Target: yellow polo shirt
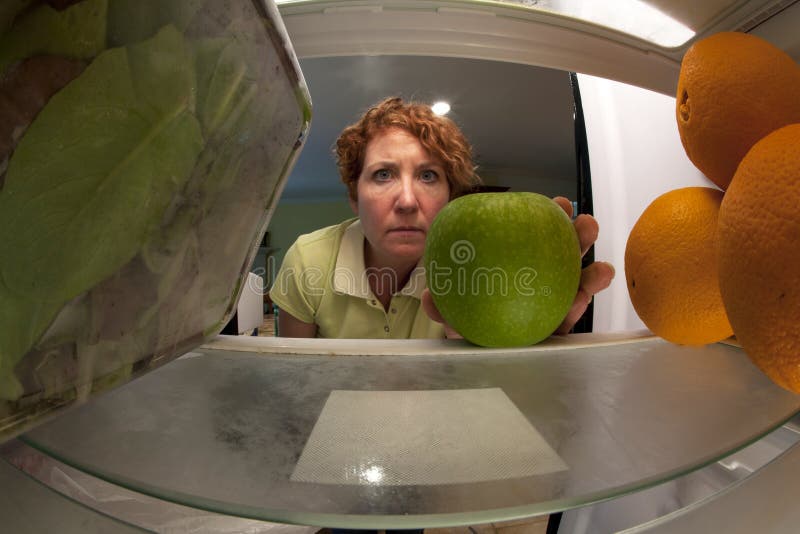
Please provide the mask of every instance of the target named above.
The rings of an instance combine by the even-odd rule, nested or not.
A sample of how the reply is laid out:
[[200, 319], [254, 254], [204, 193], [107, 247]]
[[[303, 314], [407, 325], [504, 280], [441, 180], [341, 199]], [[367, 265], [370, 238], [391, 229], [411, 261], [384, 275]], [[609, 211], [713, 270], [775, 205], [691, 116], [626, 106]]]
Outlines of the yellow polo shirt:
[[380, 276], [380, 273], [367, 273], [364, 261], [364, 234], [359, 219], [349, 219], [337, 225], [327, 227], [299, 237], [287, 252], [269, 294], [273, 302], [300, 321], [317, 324], [317, 337], [330, 338], [377, 338], [396, 339], [419, 338], [445, 338], [443, 326], [429, 319], [421, 306], [420, 297], [426, 284], [424, 267], [419, 263], [412, 272], [406, 285], [392, 296], [388, 312], [370, 290], [368, 276]]

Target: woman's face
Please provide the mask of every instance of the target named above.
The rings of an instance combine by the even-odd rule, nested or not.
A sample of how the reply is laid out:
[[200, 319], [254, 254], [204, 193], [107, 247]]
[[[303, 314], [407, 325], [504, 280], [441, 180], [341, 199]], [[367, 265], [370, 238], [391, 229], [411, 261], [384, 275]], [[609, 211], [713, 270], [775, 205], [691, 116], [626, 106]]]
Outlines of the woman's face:
[[441, 208], [448, 202], [450, 190], [443, 166], [439, 160], [431, 156], [415, 136], [400, 128], [388, 128], [375, 135], [368, 143], [365, 152], [363, 167], [357, 183], [357, 201], [351, 201], [352, 208], [360, 218], [368, 244], [367, 256], [368, 267], [393, 266], [403, 263], [415, 263], [423, 256], [426, 236], [431, 223]]

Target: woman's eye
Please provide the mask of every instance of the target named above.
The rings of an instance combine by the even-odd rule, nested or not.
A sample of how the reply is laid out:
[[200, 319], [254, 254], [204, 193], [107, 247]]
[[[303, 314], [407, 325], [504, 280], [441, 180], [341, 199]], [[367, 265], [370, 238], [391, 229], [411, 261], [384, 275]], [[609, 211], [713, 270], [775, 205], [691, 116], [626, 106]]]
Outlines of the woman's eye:
[[433, 182], [437, 181], [439, 177], [438, 173], [432, 170], [426, 170], [421, 173], [420, 177], [423, 182]]
[[386, 169], [381, 169], [377, 171], [373, 174], [373, 175], [376, 180], [383, 181], [390, 179], [392, 175], [390, 170]]

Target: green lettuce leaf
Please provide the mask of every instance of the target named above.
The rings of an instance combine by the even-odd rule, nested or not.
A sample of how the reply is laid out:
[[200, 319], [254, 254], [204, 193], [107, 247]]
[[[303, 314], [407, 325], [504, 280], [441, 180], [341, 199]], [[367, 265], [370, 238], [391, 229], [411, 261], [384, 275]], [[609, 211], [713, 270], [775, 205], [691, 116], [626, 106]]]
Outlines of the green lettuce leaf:
[[174, 194], [183, 188], [205, 143], [195, 114], [194, 72], [191, 54], [182, 35], [173, 26], [165, 26], [153, 39], [125, 48], [109, 49], [98, 56], [77, 79], [50, 99], [19, 144], [9, 163], [4, 189], [0, 193], [0, 388], [0, 397], [13, 398], [12, 379], [6, 376], [25, 353], [32, 347], [65, 303], [98, 283], [129, 261], [160, 227], [162, 217]]
[[[165, 274], [159, 282], [159, 296], [165, 295], [174, 281], [175, 267], [182, 264], [187, 242], [196, 239], [195, 226], [209, 207], [218, 188], [230, 186], [238, 170], [235, 156], [226, 148], [235, 143], [241, 153], [246, 147], [247, 143], [236, 142], [233, 122], [238, 121], [252, 100], [252, 84], [248, 84], [246, 94], [242, 96], [242, 88], [246, 66], [238, 57], [236, 44], [231, 38], [212, 38], [198, 40], [191, 43], [195, 63], [197, 113], [205, 137], [208, 141], [183, 192], [173, 198], [173, 202], [167, 209], [161, 231], [146, 242], [142, 250], [144, 262], [152, 273]], [[214, 177], [207, 181], [209, 173]]]
[[24, 13], [16, 19], [9, 31], [0, 37], [0, 73], [4, 72], [11, 63], [36, 55], [45, 54], [57, 55], [79, 59], [93, 58], [105, 48], [106, 32], [107, 0], [85, 0], [58, 12], [45, 3], [30, 11]]
[[213, 133], [230, 114], [237, 100], [239, 90], [244, 85], [252, 85], [245, 78], [247, 71], [247, 66], [242, 58], [243, 54], [243, 49], [234, 42], [230, 43], [222, 49], [216, 59], [214, 71], [209, 78], [207, 86], [199, 85], [204, 88], [199, 98], [201, 107], [199, 107], [201, 123], [208, 134]]
[[[162, 231], [145, 244], [141, 254], [147, 266], [153, 273], [161, 273], [182, 262], [181, 255], [187, 241], [196, 237], [194, 231], [199, 220], [209, 209], [218, 191], [232, 185], [238, 173], [241, 156], [249, 147], [249, 141], [253, 127], [251, 106], [256, 95], [256, 84], [249, 81], [247, 66], [241, 58], [243, 51], [236, 41], [229, 38], [200, 39], [191, 43], [195, 63], [197, 114], [207, 143], [182, 194], [175, 197], [174, 202], [168, 209]], [[168, 276], [159, 283], [163, 288], [172, 284]], [[245, 127], [241, 122], [249, 114], [250, 126]]]
[[[152, 37], [162, 26], [170, 24], [182, 32], [187, 28], [193, 18], [202, 7], [206, 0], [108, 0], [108, 41], [110, 46], [126, 45]], [[214, 3], [219, 0], [209, 0]]]

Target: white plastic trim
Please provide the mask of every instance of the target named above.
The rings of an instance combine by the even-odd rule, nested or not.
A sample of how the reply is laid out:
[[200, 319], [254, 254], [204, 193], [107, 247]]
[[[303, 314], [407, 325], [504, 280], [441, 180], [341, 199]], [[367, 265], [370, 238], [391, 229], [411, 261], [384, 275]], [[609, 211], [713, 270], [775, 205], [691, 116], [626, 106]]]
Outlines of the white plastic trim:
[[621, 81], [674, 96], [679, 69], [679, 61], [643, 43], [618, 34], [558, 17], [523, 17], [519, 10], [511, 10], [482, 5], [476, 7], [444, 5], [440, 2], [415, 2], [404, 8], [380, 3], [359, 4], [328, 2], [294, 7], [290, 4], [281, 6], [281, 13], [297, 56], [301, 58], [358, 55], [427, 55], [506, 61], [578, 72]]

